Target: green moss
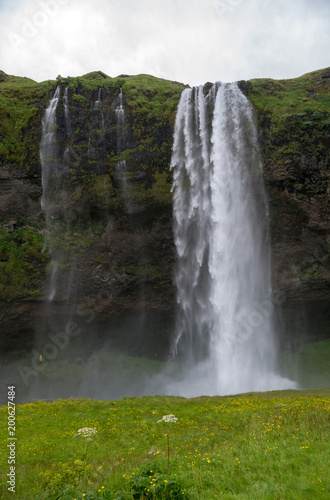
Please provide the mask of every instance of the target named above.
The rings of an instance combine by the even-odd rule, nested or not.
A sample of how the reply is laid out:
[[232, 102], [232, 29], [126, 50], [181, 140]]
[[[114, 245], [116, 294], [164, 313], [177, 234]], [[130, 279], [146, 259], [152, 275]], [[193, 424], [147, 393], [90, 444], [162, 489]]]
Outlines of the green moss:
[[38, 232], [30, 228], [20, 228], [11, 233], [7, 233], [4, 229], [0, 229], [0, 299], [7, 301], [24, 296], [34, 296], [39, 294], [41, 289], [45, 268], [49, 258], [47, 254], [43, 252], [43, 239]]
[[158, 173], [154, 175], [155, 182], [152, 185], [150, 192], [153, 198], [157, 203], [166, 204], [172, 204], [172, 199], [171, 186], [172, 184], [171, 179], [167, 172]]
[[100, 235], [104, 234], [105, 230], [104, 227], [95, 223], [94, 222], [91, 226], [91, 229], [94, 235]]
[[304, 278], [318, 277], [320, 274], [319, 270], [314, 266], [302, 266], [299, 271], [299, 275]]
[[113, 187], [111, 182], [110, 177], [107, 173], [106, 175], [102, 175], [98, 176], [94, 175], [91, 180], [91, 184], [90, 191], [92, 193], [98, 198], [104, 202], [108, 199], [107, 198], [113, 194]]
[[86, 178], [84, 186], [84, 192], [87, 193], [88, 200], [87, 202], [89, 213], [85, 215], [85, 224], [90, 225], [89, 217], [92, 219], [92, 224], [97, 225], [99, 220], [111, 213], [119, 209], [120, 205], [119, 192], [114, 188], [109, 174], [99, 175], [94, 174], [88, 179]]
[[325, 74], [326, 70], [319, 70], [294, 79], [281, 80], [259, 79], [250, 80], [246, 92], [249, 98], [256, 107], [270, 113], [273, 118], [273, 125], [275, 129], [283, 117], [302, 112], [314, 112], [319, 113], [318, 118], [321, 119], [324, 112], [329, 112], [330, 101], [329, 86], [328, 79]]
[[5, 80], [0, 82], [0, 159], [7, 164], [30, 173], [35, 173], [39, 165], [39, 146], [41, 134], [41, 118], [40, 111], [48, 99], [49, 92], [52, 86], [48, 81], [40, 84], [28, 79], [8, 76]]
[[[84, 253], [94, 244], [94, 240], [86, 235], [85, 232], [80, 232], [79, 229], [81, 228], [74, 227], [69, 233], [64, 230], [58, 235], [54, 237], [49, 238], [48, 242], [48, 246], [51, 246], [53, 254], [56, 255], [60, 252], [64, 252], [68, 261], [71, 256], [77, 253]], [[53, 258], [52, 262], [54, 262], [56, 258]]]
[[159, 277], [163, 274], [155, 267], [151, 266], [137, 266], [132, 265], [124, 268], [122, 269], [126, 272], [125, 273], [137, 276], [141, 276], [147, 278], [147, 277], [152, 278]]

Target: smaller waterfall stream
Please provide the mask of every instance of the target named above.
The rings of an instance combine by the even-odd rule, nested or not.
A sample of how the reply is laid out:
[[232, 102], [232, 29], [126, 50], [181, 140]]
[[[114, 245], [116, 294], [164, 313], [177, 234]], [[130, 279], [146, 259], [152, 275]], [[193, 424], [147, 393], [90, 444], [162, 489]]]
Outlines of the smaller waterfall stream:
[[[45, 213], [47, 234], [46, 242], [51, 259], [50, 268], [50, 274], [47, 297], [49, 301], [53, 300], [55, 296], [57, 287], [57, 281], [59, 266], [67, 260], [65, 253], [60, 247], [56, 239], [61, 237], [61, 233], [63, 229], [60, 222], [65, 220], [65, 208], [67, 200], [67, 193], [64, 187], [65, 177], [70, 164], [70, 148], [61, 146], [57, 111], [60, 115], [59, 104], [63, 105], [62, 111], [63, 113], [66, 141], [71, 131], [70, 111], [68, 97], [68, 88], [66, 87], [63, 94], [63, 99], [61, 99], [61, 87], [58, 86], [54, 94], [50, 99], [42, 121], [42, 135], [40, 147], [40, 156], [42, 171], [42, 186], [43, 190], [41, 202], [41, 206]], [[65, 293], [69, 294], [69, 286]]]
[[104, 113], [102, 101], [102, 90], [100, 87], [98, 91], [98, 96], [96, 101], [94, 103], [94, 111], [96, 111], [99, 115], [99, 119], [101, 128], [104, 132], [105, 123], [104, 118]]
[[[54, 227], [55, 219], [53, 203], [53, 197], [58, 178], [59, 166], [59, 158], [56, 133], [56, 112], [60, 97], [60, 86], [58, 86], [47, 107], [42, 122], [42, 136], [40, 148], [40, 156], [42, 171], [42, 187], [43, 189], [41, 201], [41, 206], [45, 213], [46, 219], [46, 226], [48, 233], [47, 241], [50, 255], [52, 255], [54, 250], [52, 240], [52, 228]], [[52, 301], [56, 291], [56, 277], [58, 269], [58, 262], [52, 259], [51, 267], [51, 271], [48, 290], [48, 300]]]
[[63, 101], [64, 105], [65, 123], [66, 127], [66, 131], [67, 135], [70, 135], [71, 131], [71, 126], [70, 111], [68, 93], [68, 88], [66, 85], [64, 92]]
[[87, 156], [90, 161], [94, 161], [98, 160], [98, 163], [102, 163], [99, 161], [104, 154], [104, 149], [105, 145], [104, 141], [105, 131], [105, 121], [104, 110], [102, 100], [102, 88], [99, 88], [96, 99], [92, 101], [91, 105], [90, 116], [90, 132], [88, 141], [88, 145]]
[[118, 149], [120, 150], [123, 149], [123, 141], [124, 137], [123, 136], [125, 120], [125, 112], [123, 102], [123, 96], [122, 89], [120, 89], [120, 92], [118, 98], [118, 104], [115, 111], [117, 120], [118, 131], [117, 136]]
[[45, 114], [42, 121], [42, 136], [40, 148], [40, 157], [42, 169], [42, 185], [43, 189], [41, 203], [42, 208], [46, 211], [46, 216], [48, 215], [47, 210], [49, 206], [51, 196], [50, 194], [52, 182], [51, 181], [53, 175], [56, 174], [58, 163], [58, 155], [56, 141], [56, 110], [60, 97], [60, 87], [58, 86], [45, 111]]
[[[125, 112], [123, 102], [123, 94], [121, 88], [118, 98], [118, 104], [115, 109], [117, 129], [117, 154], [120, 154], [124, 150], [125, 144]], [[128, 196], [127, 187], [127, 169], [126, 160], [122, 159], [117, 162], [115, 170], [116, 177], [119, 181], [120, 185], [122, 189], [124, 201], [127, 207], [127, 201]]]

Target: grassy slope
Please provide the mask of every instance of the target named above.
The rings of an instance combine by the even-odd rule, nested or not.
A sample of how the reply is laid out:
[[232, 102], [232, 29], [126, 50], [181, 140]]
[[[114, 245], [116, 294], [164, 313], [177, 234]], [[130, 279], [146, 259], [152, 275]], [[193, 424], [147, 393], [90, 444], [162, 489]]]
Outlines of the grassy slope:
[[318, 70], [293, 79], [280, 80], [266, 79], [256, 79], [250, 80], [252, 87], [249, 93], [249, 97], [255, 105], [269, 112], [280, 121], [290, 115], [302, 112], [306, 112], [310, 111], [315, 112], [321, 112], [325, 111], [329, 113], [330, 101], [329, 84], [326, 78], [321, 78], [325, 70]]
[[[329, 404], [330, 389], [304, 392], [292, 391], [241, 395], [234, 397], [225, 397], [188, 399], [160, 396], [136, 398], [125, 398], [119, 401], [76, 400], [32, 403], [18, 406], [16, 410], [17, 430], [16, 498], [24, 500], [47, 499], [74, 499], [185, 498], [210, 500], [211, 498], [264, 500], [271, 499], [328, 499], [330, 493], [329, 470]], [[1, 498], [12, 498], [11, 493], [6, 491], [7, 454], [6, 447], [7, 429], [7, 407], [0, 407], [1, 478], [0, 491]], [[95, 427], [98, 432], [91, 443], [86, 443], [83, 437], [72, 437], [83, 427]], [[170, 451], [170, 471], [166, 474], [166, 433], [169, 433]], [[166, 414], [175, 414], [179, 421], [171, 424], [157, 423]], [[165, 496], [171, 490], [176, 491], [176, 496]]]

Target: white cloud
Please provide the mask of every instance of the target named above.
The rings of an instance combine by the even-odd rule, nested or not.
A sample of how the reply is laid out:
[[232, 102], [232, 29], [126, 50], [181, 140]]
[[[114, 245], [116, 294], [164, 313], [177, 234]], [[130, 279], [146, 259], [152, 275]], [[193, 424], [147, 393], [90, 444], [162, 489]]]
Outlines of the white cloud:
[[0, 68], [8, 73], [32, 78], [38, 81], [55, 78], [58, 74], [75, 76], [99, 69], [110, 75], [147, 73], [192, 84], [218, 80], [228, 81], [261, 77], [288, 78], [329, 65], [328, 58], [330, 39], [328, 25], [330, 3], [326, 0], [243, 0], [144, 0], [15, 0], [9, 5], [7, 1], [0, 4]]

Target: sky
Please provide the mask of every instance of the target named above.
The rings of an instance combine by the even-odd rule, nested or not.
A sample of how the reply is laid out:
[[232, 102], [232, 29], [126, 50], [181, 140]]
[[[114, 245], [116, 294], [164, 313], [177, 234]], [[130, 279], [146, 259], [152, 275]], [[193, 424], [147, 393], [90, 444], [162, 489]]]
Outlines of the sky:
[[144, 73], [171, 80], [175, 80], [192, 86], [217, 81], [226, 82], [256, 78], [271, 78], [278, 79], [293, 78], [314, 70], [330, 66], [330, 0], [0, 0], [0, 69], [8, 74], [28, 77], [38, 81], [54, 79], [58, 76], [80, 76], [92, 71], [100, 70], [113, 77], [123, 74], [134, 75]]

